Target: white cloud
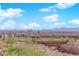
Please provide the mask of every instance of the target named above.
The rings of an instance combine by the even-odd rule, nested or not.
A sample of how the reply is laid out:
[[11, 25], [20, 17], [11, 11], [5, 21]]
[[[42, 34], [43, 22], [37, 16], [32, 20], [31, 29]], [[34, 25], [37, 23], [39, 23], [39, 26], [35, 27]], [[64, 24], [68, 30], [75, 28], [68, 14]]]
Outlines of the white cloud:
[[[0, 25], [0, 29], [4, 30], [5, 28], [6, 30], [13, 29], [23, 30], [30, 29], [39, 29], [40, 25], [34, 22], [28, 24], [22, 23], [18, 24], [15, 22], [11, 20], [7, 20], [9, 21], [4, 22], [1, 24]], [[17, 27], [17, 25], [18, 25], [18, 26]]]
[[49, 26], [52, 26], [50, 27], [57, 28], [62, 28], [66, 27], [66, 22], [55, 22]]
[[[19, 25], [14, 21], [12, 20], [23, 15], [24, 10], [23, 10], [19, 8], [14, 8], [2, 9], [1, 6], [0, 4], [0, 29], [15, 29], [16, 25]], [[3, 20], [4, 20], [6, 21], [2, 21]], [[7, 19], [8, 20], [6, 20], [6, 19]]]
[[18, 8], [10, 8], [5, 10], [5, 9], [0, 8], [0, 19], [12, 18], [22, 16], [22, 14], [24, 11], [22, 9]]
[[79, 19], [74, 19], [70, 21], [68, 22], [74, 24], [79, 24]]
[[56, 12], [56, 8], [55, 10], [53, 6], [50, 6], [46, 8], [42, 8], [38, 10], [41, 12], [50, 12], [51, 11]]
[[54, 15], [45, 16], [41, 18], [43, 19], [47, 22], [57, 22], [59, 19], [59, 15], [57, 14], [52, 14]]
[[46, 8], [40, 8], [39, 11], [42, 12], [51, 12], [49, 11], [57, 12], [57, 9], [65, 9], [73, 6], [77, 3], [58, 3], [53, 6], [50, 6]]
[[33, 22], [34, 23], [29, 23], [29, 26], [32, 27], [39, 27], [39, 25], [37, 23]]
[[26, 24], [22, 23], [19, 25], [20, 29], [24, 30], [25, 29], [37, 29], [41, 26], [40, 25], [34, 22], [32, 23]]
[[14, 28], [16, 24], [17, 23], [11, 20], [9, 20], [1, 24], [0, 25], [0, 29], [14, 29]]
[[67, 23], [63, 22], [55, 22], [54, 25], [65, 25]]
[[59, 3], [54, 6], [59, 9], [65, 9], [73, 6], [77, 3]]
[[19, 23], [19, 28], [23, 30], [28, 29], [28, 26], [26, 24], [22, 23], [20, 25]]

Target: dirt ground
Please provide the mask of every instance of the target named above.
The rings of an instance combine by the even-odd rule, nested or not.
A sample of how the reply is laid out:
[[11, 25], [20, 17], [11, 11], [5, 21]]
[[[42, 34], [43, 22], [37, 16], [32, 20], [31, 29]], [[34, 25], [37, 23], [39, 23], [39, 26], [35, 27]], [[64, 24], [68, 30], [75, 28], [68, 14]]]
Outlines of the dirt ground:
[[[45, 53], [49, 56], [73, 56], [75, 54], [71, 54], [64, 52], [60, 52], [56, 47], [56, 46], [49, 47], [45, 45], [41, 44], [38, 44], [34, 43], [36, 44], [32, 43], [28, 43], [24, 41], [23, 40], [23, 39], [19, 41], [17, 40], [16, 39], [17, 43], [16, 41], [14, 45], [13, 43], [13, 47], [17, 46], [29, 48], [36, 49], [34, 50], [40, 51]], [[0, 55], [3, 56], [4, 54], [4, 49], [8, 47], [7, 43], [5, 42], [7, 41], [0, 41]], [[46, 40], [48, 40], [47, 38]], [[44, 38], [43, 37], [43, 39], [44, 39]], [[42, 40], [42, 39], [41, 38], [41, 40]]]

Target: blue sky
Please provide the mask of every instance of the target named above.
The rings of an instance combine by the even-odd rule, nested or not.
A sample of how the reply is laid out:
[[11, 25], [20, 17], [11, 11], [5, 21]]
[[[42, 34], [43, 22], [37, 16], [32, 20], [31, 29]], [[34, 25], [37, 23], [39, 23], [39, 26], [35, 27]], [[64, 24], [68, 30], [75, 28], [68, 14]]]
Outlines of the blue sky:
[[23, 30], [28, 29], [47, 29], [60, 28], [64, 28], [62, 27], [67, 28], [79, 28], [79, 4], [77, 3], [4, 3], [0, 4], [0, 28], [1, 30], [8, 29], [19, 29]]

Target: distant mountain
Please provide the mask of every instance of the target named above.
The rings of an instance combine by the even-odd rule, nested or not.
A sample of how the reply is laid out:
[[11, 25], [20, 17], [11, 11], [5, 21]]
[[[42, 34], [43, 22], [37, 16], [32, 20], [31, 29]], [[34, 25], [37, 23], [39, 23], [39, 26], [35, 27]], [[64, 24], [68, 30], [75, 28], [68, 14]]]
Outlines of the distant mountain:
[[79, 28], [57, 28], [53, 29], [48, 29], [36, 30], [0, 30], [0, 33], [5, 34], [22, 34], [32, 36], [30, 35], [34, 36], [38, 36], [38, 35], [42, 36], [46, 36], [59, 35], [67, 36], [68, 35], [74, 35], [79, 36]]
[[56, 28], [54, 29], [52, 30], [54, 31], [79, 31], [79, 28]]
[[15, 33], [13, 34], [25, 33], [23, 34], [30, 33], [39, 33], [37, 32], [44, 33], [50, 33], [48, 34], [52, 33], [50, 34], [55, 33], [68, 33], [72, 32], [79, 33], [79, 28], [57, 28], [53, 29], [48, 29], [36, 30], [0, 30], [0, 33], [6, 33], [11, 34]]

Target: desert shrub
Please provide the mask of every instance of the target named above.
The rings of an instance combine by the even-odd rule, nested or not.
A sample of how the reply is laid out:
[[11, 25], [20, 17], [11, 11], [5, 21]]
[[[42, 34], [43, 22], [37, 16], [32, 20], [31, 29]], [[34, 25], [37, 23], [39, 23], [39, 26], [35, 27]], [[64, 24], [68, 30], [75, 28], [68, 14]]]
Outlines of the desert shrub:
[[9, 47], [4, 50], [5, 53], [3, 54], [8, 55], [12, 55], [25, 56], [43, 56], [48, 55], [44, 53], [39, 51], [35, 51], [34, 49], [21, 47]]
[[32, 38], [31, 42], [32, 40], [32, 43], [37, 43], [37, 38]]
[[7, 40], [7, 42], [8, 46], [12, 46], [15, 42], [15, 39], [13, 37], [9, 37]]
[[36, 44], [38, 39], [36, 38], [28, 38], [24, 40], [26, 41], [24, 42], [31, 44]]
[[75, 44], [77, 41], [77, 39], [73, 38], [68, 40], [70, 41], [67, 43], [71, 44]]

